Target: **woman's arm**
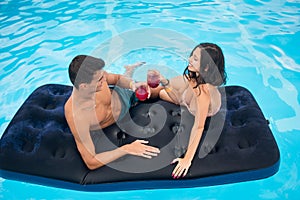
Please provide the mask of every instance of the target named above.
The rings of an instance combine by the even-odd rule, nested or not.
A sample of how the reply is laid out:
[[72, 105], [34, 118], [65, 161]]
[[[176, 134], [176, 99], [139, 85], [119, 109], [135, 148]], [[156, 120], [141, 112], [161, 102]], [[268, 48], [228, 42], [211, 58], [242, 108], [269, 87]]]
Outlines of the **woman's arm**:
[[181, 97], [183, 92], [188, 86], [188, 82], [184, 80], [184, 77], [182, 76], [178, 76], [173, 78], [169, 80], [161, 76], [161, 82], [163, 85], [159, 93], [159, 97], [164, 100], [172, 103], [179, 104], [181, 103]]
[[188, 147], [185, 155], [184, 158], [176, 158], [172, 163], [178, 162], [172, 173], [173, 178], [177, 178], [184, 177], [187, 173], [190, 167], [196, 151], [199, 145], [203, 132], [206, 119], [207, 118], [210, 101], [210, 95], [208, 90], [205, 85], [201, 85], [201, 94], [198, 96], [193, 97], [198, 99], [197, 100], [197, 107], [194, 124], [191, 131]]

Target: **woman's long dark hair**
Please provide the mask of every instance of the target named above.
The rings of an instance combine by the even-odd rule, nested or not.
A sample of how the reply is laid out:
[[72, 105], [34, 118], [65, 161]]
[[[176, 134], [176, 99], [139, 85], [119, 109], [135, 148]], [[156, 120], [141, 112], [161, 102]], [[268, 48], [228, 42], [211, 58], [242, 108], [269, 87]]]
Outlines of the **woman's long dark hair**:
[[225, 70], [225, 65], [224, 56], [222, 51], [220, 47], [215, 44], [211, 43], [201, 43], [194, 48], [190, 55], [191, 57], [196, 48], [200, 48], [200, 55], [201, 53], [200, 60], [200, 71], [198, 72], [194, 72], [189, 70], [187, 66], [183, 74], [188, 80], [195, 80], [196, 84], [195, 88], [202, 84], [208, 83], [215, 86], [220, 86], [224, 84], [226, 84], [226, 80], [227, 76]]

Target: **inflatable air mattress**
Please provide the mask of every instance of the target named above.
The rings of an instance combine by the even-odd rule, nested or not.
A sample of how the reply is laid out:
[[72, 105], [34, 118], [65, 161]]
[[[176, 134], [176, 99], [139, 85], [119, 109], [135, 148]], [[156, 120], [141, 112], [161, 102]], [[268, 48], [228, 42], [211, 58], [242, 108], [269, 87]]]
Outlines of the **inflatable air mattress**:
[[171, 175], [175, 165], [170, 164], [174, 158], [182, 156], [186, 149], [194, 118], [185, 108], [160, 100], [142, 102], [130, 110], [123, 120], [102, 130], [90, 132], [97, 152], [109, 150], [138, 139], [144, 139], [149, 141], [150, 145], [160, 148], [161, 152], [157, 158], [149, 159], [132, 156], [125, 156], [106, 166], [95, 170], [89, 170], [84, 164], [76, 147], [75, 142], [64, 117], [64, 105], [72, 90], [72, 86], [49, 84], [37, 88], [28, 98], [17, 112], [4, 132], [0, 141], [0, 175], [5, 178], [63, 188], [88, 191], [108, 191], [142, 189], [157, 189], [168, 188], [197, 187], [253, 180], [269, 177], [277, 172], [280, 164], [280, 155], [276, 142], [264, 116], [253, 96], [247, 89], [239, 86], [227, 86], [222, 88], [222, 108], [215, 116], [207, 118], [204, 133], [188, 174], [185, 178], [174, 180]]

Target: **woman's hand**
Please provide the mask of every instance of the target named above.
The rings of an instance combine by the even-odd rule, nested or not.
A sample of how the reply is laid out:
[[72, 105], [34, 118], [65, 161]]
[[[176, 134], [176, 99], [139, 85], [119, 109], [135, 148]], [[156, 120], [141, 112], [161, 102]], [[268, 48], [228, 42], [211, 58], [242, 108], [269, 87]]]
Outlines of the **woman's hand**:
[[191, 165], [191, 161], [187, 159], [183, 158], [177, 158], [173, 160], [171, 164], [173, 164], [177, 162], [177, 164], [172, 173], [172, 177], [175, 179], [177, 179], [181, 177], [185, 177], [186, 176]]
[[161, 152], [160, 151], [158, 148], [147, 145], [145, 145], [149, 143], [150, 142], [143, 140], [137, 140], [129, 144], [125, 145], [122, 147], [125, 152], [132, 155], [139, 156], [150, 159], [155, 156], [159, 156], [157, 155]]
[[160, 82], [163, 86], [167, 86], [169, 84], [169, 80], [164, 77], [160, 72], [158, 72], [160, 77]]

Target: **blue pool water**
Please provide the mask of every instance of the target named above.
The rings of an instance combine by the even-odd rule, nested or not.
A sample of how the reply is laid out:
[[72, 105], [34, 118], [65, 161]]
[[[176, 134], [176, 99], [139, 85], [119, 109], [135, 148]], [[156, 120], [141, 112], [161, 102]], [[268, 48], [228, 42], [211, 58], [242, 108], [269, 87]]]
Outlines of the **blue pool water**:
[[[33, 90], [39, 86], [49, 83], [70, 84], [67, 73], [67, 68], [70, 61], [76, 54], [89, 54], [96, 55], [103, 54], [108, 63], [106, 69], [111, 72], [124, 72], [123, 65], [145, 60], [149, 66], [163, 66], [171, 71], [169, 76], [182, 73], [186, 63], [186, 58], [196, 43], [205, 42], [214, 42], [221, 46], [225, 55], [228, 78], [228, 85], [240, 85], [246, 87], [253, 93], [266, 117], [270, 120], [270, 126], [278, 144], [281, 154], [281, 164], [278, 173], [268, 179], [209, 187], [160, 190], [145, 190], [117, 192], [82, 192], [49, 187], [8, 180], [0, 178], [0, 199], [32, 199], [178, 199], [298, 199], [300, 192], [300, 56], [300, 2], [296, 0], [259, 0], [255, 1], [245, 0], [208, 1], [152, 0], [135, 1], [131, 0], [118, 1], [110, 0], [104, 1], [88, 0], [80, 1], [54, 0], [1, 0], [0, 5], [0, 41], [1, 45], [0, 64], [0, 137], [19, 107]], [[136, 79], [144, 79], [137, 72]], [[103, 49], [104, 44], [109, 44], [108, 49]]]

